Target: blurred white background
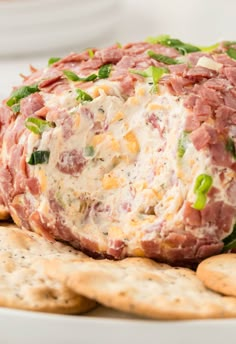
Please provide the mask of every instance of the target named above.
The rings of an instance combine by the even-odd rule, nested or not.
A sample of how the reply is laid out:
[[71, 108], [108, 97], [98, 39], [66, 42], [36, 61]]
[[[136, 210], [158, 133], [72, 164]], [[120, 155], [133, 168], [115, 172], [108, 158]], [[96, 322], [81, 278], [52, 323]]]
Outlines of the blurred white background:
[[204, 45], [212, 44], [223, 39], [236, 40], [235, 24], [236, 0], [230, 0], [138, 0], [11, 0], [0, 0], [0, 98], [7, 96], [12, 86], [20, 83], [19, 73], [27, 74], [29, 62], [37, 67], [45, 66], [49, 56], [62, 56], [72, 51], [78, 51], [89, 46], [104, 46], [118, 41], [124, 43], [130, 41], [141, 40], [151, 35], [167, 34], [195, 44]]

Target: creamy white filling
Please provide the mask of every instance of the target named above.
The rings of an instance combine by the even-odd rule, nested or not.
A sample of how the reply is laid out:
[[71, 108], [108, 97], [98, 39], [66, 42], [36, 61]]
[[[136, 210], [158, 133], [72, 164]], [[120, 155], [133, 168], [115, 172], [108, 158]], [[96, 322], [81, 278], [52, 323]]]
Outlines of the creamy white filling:
[[[92, 102], [81, 104], [76, 100], [76, 91], [66, 92], [62, 95], [43, 94], [46, 105], [49, 109], [55, 109], [66, 110], [73, 120], [73, 135], [67, 138], [63, 137], [63, 128], [59, 126], [43, 133], [41, 138], [31, 133], [28, 143], [28, 155], [32, 152], [32, 148], [36, 147], [40, 150], [50, 150], [50, 159], [48, 164], [31, 167], [32, 173], [39, 178], [44, 191], [39, 198], [38, 209], [49, 215], [47, 198], [48, 192], [52, 191], [56, 200], [65, 211], [60, 215], [64, 216], [65, 224], [75, 232], [90, 233], [94, 228], [101, 249], [105, 248], [107, 239], [120, 237], [129, 241], [130, 252], [136, 248], [142, 237], [154, 238], [158, 230], [163, 237], [162, 224], [166, 224], [165, 230], [183, 229], [183, 205], [185, 201], [194, 202], [196, 197], [193, 192], [194, 184], [198, 175], [202, 173], [213, 175], [213, 185], [220, 189], [219, 198], [225, 200], [225, 191], [219, 178], [213, 173], [208, 149], [197, 151], [189, 139], [183, 158], [177, 157], [178, 141], [183, 131], [187, 113], [182, 100], [171, 95], [162, 87], [158, 95], [150, 92], [151, 86], [147, 83], [137, 83], [135, 90], [135, 95], [126, 99], [122, 98], [118, 84], [107, 80], [100, 80], [85, 91], [91, 95], [98, 94]], [[93, 147], [94, 155], [86, 158], [87, 162], [83, 170], [77, 177], [58, 171], [57, 164], [61, 152], [75, 149], [84, 153], [87, 146]], [[200, 236], [204, 234], [205, 228], [195, 228], [195, 235]]]

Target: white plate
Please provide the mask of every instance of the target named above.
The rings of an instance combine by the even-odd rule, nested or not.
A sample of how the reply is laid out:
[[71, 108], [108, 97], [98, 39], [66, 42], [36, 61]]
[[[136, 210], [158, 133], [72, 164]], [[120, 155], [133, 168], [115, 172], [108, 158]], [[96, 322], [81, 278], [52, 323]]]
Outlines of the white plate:
[[145, 320], [131, 317], [130, 316], [101, 307], [85, 316], [65, 316], [4, 309], [0, 308], [0, 343], [3, 344], [106, 344], [168, 344], [221, 344], [227, 342], [234, 343], [236, 335], [236, 320], [232, 319], [222, 320], [180, 321], [159, 321]]

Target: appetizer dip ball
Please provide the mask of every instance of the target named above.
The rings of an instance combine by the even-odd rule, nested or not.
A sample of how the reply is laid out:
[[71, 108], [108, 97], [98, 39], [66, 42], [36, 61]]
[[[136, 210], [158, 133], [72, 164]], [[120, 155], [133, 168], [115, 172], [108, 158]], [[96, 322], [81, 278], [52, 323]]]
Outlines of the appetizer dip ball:
[[2, 206], [7, 208], [15, 223], [21, 227], [41, 234], [48, 238], [64, 241], [94, 256], [120, 259], [126, 256], [143, 256], [174, 264], [194, 263], [234, 246], [234, 227], [236, 215], [236, 53], [235, 42], [225, 42], [206, 48], [200, 48], [166, 36], [162, 36], [145, 41], [122, 46], [118, 44], [101, 50], [91, 49], [62, 58], [52, 58], [44, 70], [32, 70], [32, 74], [24, 79], [23, 85], [16, 87], [0, 109], [1, 132], [0, 137], [1, 154], [0, 189]]

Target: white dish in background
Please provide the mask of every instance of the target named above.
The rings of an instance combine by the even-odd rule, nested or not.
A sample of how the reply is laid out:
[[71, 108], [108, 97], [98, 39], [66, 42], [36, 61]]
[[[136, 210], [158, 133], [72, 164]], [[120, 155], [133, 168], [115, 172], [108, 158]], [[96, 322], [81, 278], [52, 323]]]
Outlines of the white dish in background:
[[42, 0], [38, 1], [32, 0], [13, 0], [9, 1], [0, 1], [0, 57], [23, 55], [27, 55], [47, 53], [56, 53], [60, 52], [65, 53], [85, 48], [89, 46], [98, 46], [112, 42], [116, 37], [115, 33], [120, 16], [120, 12], [122, 1], [110, 0]]
[[20, 311], [0, 308], [0, 343], [3, 344], [91, 344], [123, 344], [130, 343], [141, 344], [145, 343], [152, 344], [203, 344], [208, 343], [221, 344], [227, 341], [233, 342], [236, 335], [236, 319], [218, 320], [186, 321], [159, 321], [145, 320], [129, 317], [124, 314], [100, 307], [86, 316], [69, 316], [48, 314]]

